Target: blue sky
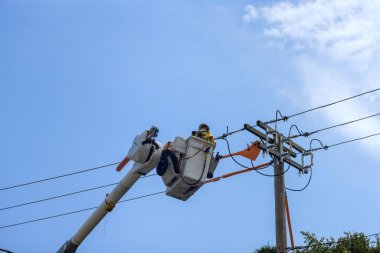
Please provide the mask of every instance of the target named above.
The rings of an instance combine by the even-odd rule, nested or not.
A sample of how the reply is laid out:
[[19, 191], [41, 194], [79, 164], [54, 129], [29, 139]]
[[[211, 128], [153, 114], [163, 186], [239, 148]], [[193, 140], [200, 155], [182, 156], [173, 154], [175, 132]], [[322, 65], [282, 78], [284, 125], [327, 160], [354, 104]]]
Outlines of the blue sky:
[[[33, 1], [1, 1], [0, 6], [0, 61], [1, 169], [0, 186], [3, 187], [119, 161], [124, 157], [134, 136], [152, 125], [160, 127], [159, 140], [163, 143], [177, 136], [185, 137], [202, 122], [207, 122], [217, 137], [227, 129], [239, 129], [246, 123], [273, 119], [278, 108], [286, 115], [378, 87], [380, 78], [376, 70], [379, 65], [378, 32], [373, 29], [380, 21], [375, 13], [380, 7], [367, 1], [348, 1], [343, 5], [336, 1], [292, 1], [293, 4], [277, 1]], [[273, 179], [250, 173], [205, 186], [185, 203], [162, 195], [121, 204], [99, 225], [80, 247], [78, 252], [250, 252], [262, 245], [275, 243]], [[369, 234], [378, 232], [380, 201], [377, 189], [380, 163], [377, 146], [380, 138], [367, 140], [316, 153], [311, 186], [301, 193], [288, 192], [296, 245], [304, 244], [299, 231], [309, 231], [321, 236], [339, 236], [345, 231], [359, 231]], [[0, 247], [17, 252], [54, 252], [75, 233], [91, 212], [85, 212], [55, 219], [0, 230]], [[0, 207], [12, 205], [119, 181], [125, 173], [117, 173], [111, 168], [6, 191], [0, 191]], [[305, 132], [375, 113], [380, 105], [378, 93], [347, 103], [304, 115], [279, 125], [281, 131], [288, 132], [290, 124], [297, 124]], [[112, 187], [29, 206], [0, 211], [0, 226], [98, 205]], [[335, 129], [318, 135], [325, 145], [378, 132], [380, 124], [377, 118], [345, 128]], [[142, 180], [127, 194], [127, 198], [164, 190], [164, 186], [158, 176]], [[256, 137], [241, 132], [229, 138], [233, 150], [242, 149]], [[308, 178], [291, 170], [286, 176], [287, 187], [302, 188]], [[217, 175], [240, 169], [231, 160], [219, 163]], [[217, 152], [227, 153], [225, 142], [217, 142]], [[269, 160], [260, 156], [256, 164]], [[305, 147], [310, 141], [299, 139]]]

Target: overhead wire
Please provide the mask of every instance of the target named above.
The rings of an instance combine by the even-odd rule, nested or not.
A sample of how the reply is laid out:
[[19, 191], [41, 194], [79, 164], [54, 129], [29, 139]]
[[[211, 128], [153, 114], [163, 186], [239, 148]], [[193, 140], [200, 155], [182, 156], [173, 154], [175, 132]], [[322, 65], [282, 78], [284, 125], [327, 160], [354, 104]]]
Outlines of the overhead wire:
[[0, 251], [3, 252], [9, 253], [13, 253], [13, 252], [8, 250], [2, 249], [0, 247]]
[[235, 159], [232, 154], [231, 151], [229, 143], [229, 141], [225, 138], [220, 139], [226, 141], [227, 145], [227, 148], [230, 156], [235, 163], [244, 168], [248, 169], [253, 168], [242, 164]]
[[226, 133], [225, 133], [220, 136], [215, 138], [215, 140], [224, 139], [229, 136], [245, 130], [244, 128], [239, 129], [235, 131], [229, 132], [228, 127], [227, 125], [227, 129]]
[[[32, 201], [22, 203], [14, 205], [4, 207], [0, 207], [0, 211], [17, 208], [23, 206], [35, 204], [52, 200], [56, 199], [70, 196], [75, 195], [82, 193], [96, 190], [104, 188], [118, 184], [119, 183], [112, 183], [110, 184], [103, 185], [76, 191], [67, 193], [50, 197]], [[89, 171], [106, 167], [117, 164], [119, 163], [113, 163], [111, 164], [105, 165], [89, 169], [79, 171], [59, 176], [44, 179], [18, 185], [8, 187], [2, 189], [10, 189], [23, 186], [45, 181], [76, 174], [83, 173]], [[151, 175], [144, 176], [141, 178], [146, 178], [148, 177], [155, 176], [158, 174], [153, 174]], [[246, 168], [250, 168], [240, 164], [235, 160], [240, 166], [244, 166]], [[267, 166], [260, 169], [264, 169], [270, 165]], [[229, 148], [229, 152], [231, 155], [231, 152]], [[254, 168], [253, 164], [252, 163], [252, 168]]]
[[109, 185], [98, 186], [100, 187], [95, 187], [78, 191], [73, 192], [65, 194], [54, 196], [46, 198], [28, 202], [23, 203], [5, 207], [1, 208], [0, 207], [0, 211], [9, 210], [7, 209], [12, 209], [28, 205], [44, 202], [51, 200], [52, 200], [65, 197], [82, 193], [99, 189], [111, 186], [117, 184], [107, 184]]
[[[45, 217], [40, 218], [11, 224], [7, 225], [0, 226], [0, 229], [2, 229], [17, 226], [40, 221], [47, 220], [55, 218], [73, 214], [91, 210], [98, 208], [97, 206], [95, 207], [91, 207], [73, 211], [59, 214]], [[123, 200], [118, 202], [118, 203], [122, 203], [132, 201], [143, 198], [149, 197], [160, 194], [165, 193], [165, 191], [160, 191], [158, 192], [152, 193], [136, 197]]]
[[311, 181], [312, 177], [312, 170], [310, 170], [310, 175], [308, 181], [304, 187], [300, 189], [295, 189], [288, 187], [285, 186], [285, 189], [291, 191], [296, 192], [300, 192], [305, 190], [309, 185]]
[[375, 92], [380, 90], [380, 88], [378, 88], [365, 92], [352, 96], [342, 99], [336, 101], [320, 106], [316, 107], [300, 112], [293, 114], [289, 116], [282, 116], [281, 118], [277, 118], [277, 110], [276, 113], [276, 119], [265, 122], [267, 124], [276, 123], [274, 122], [282, 121], [286, 121], [290, 118], [304, 114], [312, 111], [330, 106], [346, 101], [352, 99], [368, 94]]
[[[261, 172], [257, 170], [255, 171], [259, 174], [263, 176], [269, 177], [273, 177], [280, 176], [288, 172], [290, 168], [290, 164], [289, 164], [287, 169], [282, 172], [278, 174], [268, 174]], [[290, 134], [290, 133], [293, 127], [296, 127], [298, 131], [299, 131], [297, 126], [296, 125], [292, 125], [289, 131], [289, 136]], [[276, 117], [277, 119], [277, 115], [280, 114], [282, 116], [280, 111], [278, 109], [276, 112]], [[273, 156], [271, 156], [273, 161], [274, 161], [274, 160]], [[264, 140], [260, 138], [263, 143], [264, 141]], [[252, 160], [251, 163], [253, 166]]]
[[37, 180], [11, 186], [0, 188], [0, 191], [3, 191], [20, 187], [26, 186], [43, 182], [57, 179], [70, 176], [88, 172], [104, 168], [116, 165], [120, 163], [121, 162], [115, 162], [117, 163], [112, 163], [91, 168], [73, 172], [65, 174], [47, 178]]
[[[249, 169], [254, 168], [254, 166], [252, 160], [250, 160], [251, 164], [251, 167], [244, 165], [237, 161], [232, 155], [230, 148], [229, 142], [227, 139], [223, 138], [222, 140], [225, 140], [227, 144], [227, 148], [230, 156], [235, 163], [244, 168]], [[255, 170], [258, 174], [269, 177], [273, 177], [280, 176], [284, 174], [289, 171], [290, 167], [289, 165], [288, 168], [284, 171], [278, 174], [273, 174], [275, 175], [270, 174], [266, 174], [258, 170]], [[259, 169], [261, 170], [265, 169], [267, 168], [273, 164], [274, 161], [273, 158], [269, 165], [266, 166], [262, 168]]]
[[[105, 188], [111, 186], [119, 184], [117, 183], [111, 183], [113, 184], [108, 184], [100, 186], [89, 188], [77, 191], [59, 195], [46, 198], [28, 202], [23, 203], [5, 207], [1, 208], [0, 207], [0, 211], [9, 210], [7, 209], [12, 209], [24, 206], [48, 201], [56, 199], [70, 196], [75, 195], [86, 192], [93, 191], [99, 189]], [[158, 174], [150, 174], [152, 175], [148, 175], [141, 177], [142, 179], [145, 178], [155, 176]]]
[[[309, 186], [312, 179], [312, 164], [310, 166], [310, 175], [308, 181], [304, 187], [300, 189], [296, 189], [288, 187], [285, 186], [285, 189], [291, 191], [295, 192], [299, 192], [303, 191]], [[310, 150], [311, 150], [312, 145], [314, 141], [318, 142], [321, 146], [323, 146], [322, 142], [318, 139], [315, 138], [310, 141], [309, 146]], [[290, 133], [291, 129], [290, 129], [289, 134], [290, 136]], [[310, 162], [312, 163], [312, 161]]]
[[[258, 171], [260, 170], [255, 170], [257, 173], [263, 176], [270, 177], [275, 177], [280, 176], [288, 172], [290, 168], [290, 165], [288, 165], [288, 168], [282, 172], [278, 174], [268, 174]], [[268, 167], [269, 167], [269, 165], [263, 168], [261, 169], [264, 169]], [[271, 165], [273, 164], [273, 160], [272, 159], [272, 163]], [[251, 160], [252, 165], [253, 167], [253, 164]]]
[[[339, 103], [355, 98], [380, 90], [380, 87], [372, 90], [365, 92], [346, 98], [330, 103], [320, 106], [287, 116], [283, 116], [279, 110], [276, 110], [276, 118], [277, 119], [265, 122], [266, 124], [275, 123], [282, 120], [286, 121], [287, 119], [306, 113], [319, 109], [333, 105]], [[61, 175], [56, 176], [42, 179], [29, 182], [11, 186], [7, 187], [0, 188], [0, 191], [3, 191], [11, 189], [25, 186], [43, 182], [61, 178], [70, 176], [91, 171], [119, 164], [121, 162], [116, 162], [114, 163], [108, 164], [88, 169], [78, 171]], [[373, 115], [356, 120], [336, 125], [326, 128], [311, 132], [314, 133], [322, 131], [336, 127], [352, 123], [380, 115], [379, 113]], [[226, 137], [239, 132], [245, 130], [244, 128], [231, 132], [229, 132], [227, 126], [227, 132], [220, 136], [214, 139], [225, 139]], [[243, 167], [248, 168], [244, 164]], [[279, 115], [282, 117], [278, 118], [278, 116]], [[239, 162], [238, 164], [242, 166]]]
[[[59, 195], [46, 198], [17, 204], [0, 208], [0, 211], [11, 209], [34, 204], [48, 201], [56, 199], [70, 196], [86, 192], [93, 191], [99, 189], [109, 187], [118, 183], [111, 183], [113, 184], [108, 184], [94, 187], [81, 190], [64, 194]], [[15, 188], [34, 184], [43, 182], [60, 178], [78, 174], [87, 172], [107, 167], [119, 164], [119, 162], [115, 163], [112, 163], [88, 169], [78, 171], [61, 175], [24, 183], [3, 188], [0, 188], [0, 190], [6, 190]], [[235, 162], [241, 166], [245, 168], [250, 168], [240, 163], [232, 157]], [[225, 140], [228, 145], [229, 152], [231, 155], [231, 151], [229, 145], [228, 140]], [[153, 174], [142, 177], [143, 178], [154, 176], [158, 174]], [[230, 134], [237, 133], [243, 130], [239, 130], [230, 133]], [[265, 168], [260, 168], [263, 169]]]
[[[227, 148], [230, 156], [235, 163], [242, 167], [247, 169], [251, 169], [254, 168], [252, 161], [253, 160], [250, 160], [252, 165], [251, 167], [244, 165], [237, 161], [233, 156], [231, 152], [230, 145], [229, 146], [229, 141], [227, 139], [223, 138], [222, 140], [225, 140], [227, 144]], [[262, 168], [259, 169], [262, 170], [272, 165], [274, 160], [272, 158], [272, 160], [269, 165], [266, 166]], [[257, 171], [259, 170], [254, 170]], [[275, 176], [277, 175], [272, 175]]]
[[345, 144], [361, 140], [373, 137], [380, 135], [380, 131], [379, 133], [377, 133], [369, 135], [362, 137], [349, 140], [329, 145], [322, 145], [322, 147], [313, 149], [311, 149], [308, 151], [315, 152], [313, 151], [318, 151], [323, 149], [324, 150], [328, 150], [329, 148]]
[[[34, 184], [47, 181], [70, 176], [95, 170], [119, 164], [118, 162], [78, 171], [61, 175], [38, 180], [33, 181], [25, 183], [2, 188], [0, 188], [0, 191], [2, 191], [20, 187]], [[117, 184], [118, 183], [113, 183], [115, 184], [110, 184], [91, 188], [69, 193], [51, 197], [44, 199], [29, 202], [7, 207], [3, 208], [0, 208], [0, 211], [4, 210], [37, 203], [64, 197], [77, 194], [102, 188], [110, 186]], [[360, 140], [380, 135], [380, 133], [376, 133], [362, 137], [329, 145], [323, 145], [322, 142], [318, 140], [322, 146], [319, 148], [311, 149], [308, 151], [317, 151], [322, 149], [327, 150], [328, 148], [337, 146]], [[2, 228], [24, 224], [33, 222], [62, 216], [66, 215], [85, 211], [90, 210], [95, 208], [88, 208], [62, 214], [46, 217], [40, 219], [28, 221], [24, 222], [0, 227]], [[307, 112], [321, 108], [341, 102], [345, 101], [349, 99], [373, 92], [379, 90], [380, 88], [374, 90], [341, 100], [322, 106], [289, 116], [290, 117], [296, 116]], [[380, 113], [372, 115], [352, 121], [317, 130], [312, 133], [323, 131], [335, 127], [352, 123], [380, 115]], [[225, 137], [244, 130], [245, 129], [241, 129], [236, 131], [225, 134], [215, 139], [221, 139], [226, 141], [228, 150], [231, 156], [231, 152], [228, 140]], [[305, 187], [301, 189], [296, 189], [286, 188], [287, 190], [294, 191], [302, 191], [307, 188], [311, 180], [312, 176], [312, 172], [311, 171], [309, 180]], [[152, 194], [144, 195], [139, 197], [126, 200], [121, 202], [129, 201], [141, 198], [158, 194], [157, 192]], [[251, 167], [246, 166], [240, 163], [232, 156], [231, 157], [234, 162], [244, 168], [254, 168], [253, 166]], [[289, 169], [290, 165], [287, 170], [280, 174], [276, 175], [268, 175], [263, 173], [256, 170], [255, 171], [265, 176], [279, 176], [286, 173]], [[154, 176], [157, 174], [153, 174], [145, 177]], [[280, 112], [279, 112], [282, 118], [284, 118]], [[276, 113], [276, 119], [277, 117], [277, 111]], [[296, 129], [300, 132], [298, 128]]]
[[[69, 173], [51, 177], [41, 179], [24, 183], [14, 185], [6, 187], [0, 188], [0, 191], [3, 191], [12, 189], [26, 186], [53, 180], [62, 178], [75, 175], [92, 171], [112, 166], [120, 164], [120, 162], [116, 162], [108, 164], [107, 164], [87, 169], [77, 171]], [[244, 131], [244, 128], [235, 131], [229, 132], [227, 127], [227, 133], [226, 133], [219, 137], [215, 138], [215, 140], [224, 138], [239, 132]]]
[[[12, 224], [1, 226], [0, 225], [0, 229], [17, 226], [21, 225], [55, 218], [68, 215], [82, 212], [94, 209], [98, 207], [91, 207], [87, 208], [50, 216], [40, 218]], [[109, 164], [85, 170], [76, 172], [54, 177], [27, 183], [9, 187], [2, 189], [9, 189], [24, 186], [22, 185], [27, 185], [54, 179], [56, 178], [82, 173], [89, 171], [106, 167], [118, 164], [119, 163], [112, 163], [114, 164]], [[94, 190], [105, 187], [110, 186], [115, 184], [111, 184], [92, 188], [83, 190], [77, 192], [65, 194], [59, 196], [55, 196], [47, 199], [35, 201], [14, 206], [0, 209], [3, 210], [13, 208], [24, 205], [45, 201], [56, 198], [77, 194], [87, 191]], [[351, 142], [368, 138], [380, 135], [380, 133], [374, 134], [359, 138], [334, 144], [327, 146], [323, 146], [322, 141], [318, 140], [322, 146], [321, 148], [311, 149], [310, 147], [310, 151], [316, 151], [322, 149], [327, 149], [327, 148], [345, 144]], [[157, 192], [136, 197], [120, 201], [119, 203], [127, 202], [160, 194], [164, 193], [166, 191]], [[299, 190], [291, 189], [287, 188], [285, 189], [296, 191], [301, 191], [307, 188], [311, 180], [312, 174], [311, 171], [309, 180], [305, 187]], [[243, 167], [249, 169], [251, 168], [240, 163], [234, 159], [232, 155], [231, 157], [234, 161], [234, 162]], [[231, 153], [228, 140], [222, 139], [226, 141], [229, 153]], [[154, 176], [157, 174], [153, 174], [145, 177]], [[270, 176], [276, 176], [275, 174]], [[269, 166], [268, 164], [265, 168]]]
[[[92, 168], [77, 171], [61, 175], [46, 178], [28, 182], [11, 186], [0, 188], [0, 191], [3, 191], [15, 188], [26, 186], [43, 182], [57, 179], [74, 175], [88, 172], [108, 167], [116, 165], [117, 165], [121, 162], [114, 162], [116, 163], [112, 163]], [[243, 128], [232, 132], [228, 132], [219, 137], [218, 137], [214, 139], [219, 139], [224, 138], [231, 135], [245, 130]]]
[[303, 132], [298, 129], [299, 134], [297, 135], [290, 136], [290, 138], [294, 138], [301, 137], [301, 136], [308, 137], [313, 134], [328, 130], [334, 128], [350, 124], [358, 122], [364, 120], [374, 117], [379, 116], [380, 114], [380, 113], [377, 113], [375, 114], [357, 119], [342, 123], [327, 127], [316, 130], [309, 132]]

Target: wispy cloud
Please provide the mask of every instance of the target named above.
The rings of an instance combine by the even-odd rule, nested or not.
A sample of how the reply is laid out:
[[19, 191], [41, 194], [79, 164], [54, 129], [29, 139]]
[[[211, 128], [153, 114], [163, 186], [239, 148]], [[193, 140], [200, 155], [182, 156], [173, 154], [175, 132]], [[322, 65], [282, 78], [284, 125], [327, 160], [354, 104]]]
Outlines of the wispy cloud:
[[[300, 76], [302, 95], [306, 98], [304, 102], [311, 106], [319, 105], [375, 88], [380, 87], [380, 31], [377, 27], [380, 27], [380, 1], [370, 0], [302, 0], [296, 4], [285, 1], [281, 1], [275, 4], [258, 8], [251, 5], [246, 6], [243, 18], [245, 22], [254, 24], [256, 19], [262, 19], [265, 23], [263, 33], [274, 41], [283, 44], [293, 55]], [[332, 110], [324, 110], [322, 116], [331, 123], [338, 123], [369, 115], [380, 111], [380, 94], [376, 93], [363, 99], [344, 104]], [[354, 124], [340, 130], [349, 137], [355, 137], [380, 131], [380, 120], [372, 119], [358, 124]], [[380, 138], [375, 138], [370, 142], [371, 146], [380, 145]], [[251, 9], [255, 11], [254, 18], [250, 18]]]
[[255, 7], [251, 5], [247, 5], [245, 8], [245, 13], [243, 17], [243, 21], [247, 23], [251, 22], [252, 21], [256, 18], [258, 17], [258, 13]]

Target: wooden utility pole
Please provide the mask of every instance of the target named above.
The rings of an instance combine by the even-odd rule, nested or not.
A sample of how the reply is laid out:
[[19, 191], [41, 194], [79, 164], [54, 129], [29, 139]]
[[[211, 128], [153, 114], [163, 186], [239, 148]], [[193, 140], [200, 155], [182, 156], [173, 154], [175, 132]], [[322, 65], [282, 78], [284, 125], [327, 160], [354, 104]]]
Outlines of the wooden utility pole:
[[[285, 252], [287, 245], [286, 225], [285, 212], [285, 189], [284, 168], [284, 164], [281, 160], [283, 159], [275, 157], [274, 160], [274, 175], [279, 175], [274, 177], [274, 182], [275, 204], [275, 213], [276, 235], [276, 252], [279, 253]], [[275, 135], [276, 141], [277, 150], [282, 150], [282, 143], [278, 134]]]
[[[286, 218], [285, 207], [285, 188], [284, 167], [284, 163], [297, 169], [301, 173], [306, 174], [311, 165], [304, 165], [304, 157], [311, 154], [296, 143], [292, 141], [292, 139], [283, 135], [276, 130], [272, 128], [267, 124], [261, 121], [257, 121], [257, 126], [266, 132], [264, 133], [248, 124], [244, 124], [244, 129], [257, 136], [262, 140], [259, 146], [260, 149], [273, 157], [274, 163], [274, 180], [275, 202], [275, 214], [276, 236], [276, 253], [285, 253], [287, 248]], [[297, 154], [291, 150], [296, 149], [302, 156], [302, 165], [292, 159], [297, 158]]]

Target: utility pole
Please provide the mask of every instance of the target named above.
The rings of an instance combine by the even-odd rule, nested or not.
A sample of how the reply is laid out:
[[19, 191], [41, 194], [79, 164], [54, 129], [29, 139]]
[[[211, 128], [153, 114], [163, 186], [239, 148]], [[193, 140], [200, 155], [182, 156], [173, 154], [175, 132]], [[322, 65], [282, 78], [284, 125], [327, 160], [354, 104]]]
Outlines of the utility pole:
[[[280, 158], [274, 157], [274, 175], [280, 175], [274, 177], [274, 183], [275, 205], [275, 212], [276, 234], [276, 252], [285, 252], [287, 245], [286, 225], [285, 212], [285, 185], [284, 168], [284, 164]], [[276, 142], [277, 150], [282, 150], [281, 144], [282, 145], [280, 136], [277, 133], [275, 137]]]
[[[292, 141], [292, 139], [281, 134], [275, 129], [273, 129], [265, 123], [261, 121], [257, 121], [257, 126], [266, 132], [262, 132], [246, 123], [244, 129], [260, 138], [262, 142], [259, 146], [261, 150], [273, 157], [274, 163], [274, 180], [275, 202], [275, 215], [276, 237], [276, 253], [286, 253], [287, 245], [286, 221], [285, 204], [285, 187], [284, 164], [285, 163], [297, 169], [301, 174], [307, 174], [311, 165], [304, 165], [304, 157], [306, 156], [313, 155], [299, 145]], [[297, 155], [293, 150], [294, 149], [301, 153], [302, 157], [302, 165], [292, 159], [297, 157]]]

